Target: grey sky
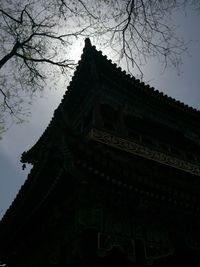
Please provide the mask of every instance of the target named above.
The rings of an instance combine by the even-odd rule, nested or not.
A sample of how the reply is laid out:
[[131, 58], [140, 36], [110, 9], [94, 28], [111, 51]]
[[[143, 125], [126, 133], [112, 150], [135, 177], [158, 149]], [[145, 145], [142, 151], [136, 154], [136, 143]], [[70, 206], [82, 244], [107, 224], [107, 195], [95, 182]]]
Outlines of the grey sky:
[[[32, 115], [29, 123], [25, 123], [21, 125], [16, 125], [11, 127], [0, 142], [0, 217], [3, 215], [13, 200], [18, 191], [25, 180], [30, 169], [29, 167], [24, 171], [21, 170], [20, 157], [22, 152], [29, 149], [39, 138], [45, 129], [53, 115], [53, 112], [58, 105], [67, 86], [66, 84], [66, 88], [62, 88], [59, 92], [46, 90], [43, 98], [38, 98], [32, 106]], [[158, 64], [156, 60], [153, 60], [146, 65], [144, 72], [144, 80], [160, 91], [198, 109], [200, 109], [200, 40], [200, 33], [199, 29], [200, 23], [200, 13], [191, 12], [185, 17], [179, 16], [175, 19], [180, 26], [179, 31], [186, 40], [193, 40], [189, 45], [190, 57], [183, 57], [183, 65], [181, 69], [181, 75], [178, 77], [176, 70], [168, 69], [162, 74], [162, 67]]]

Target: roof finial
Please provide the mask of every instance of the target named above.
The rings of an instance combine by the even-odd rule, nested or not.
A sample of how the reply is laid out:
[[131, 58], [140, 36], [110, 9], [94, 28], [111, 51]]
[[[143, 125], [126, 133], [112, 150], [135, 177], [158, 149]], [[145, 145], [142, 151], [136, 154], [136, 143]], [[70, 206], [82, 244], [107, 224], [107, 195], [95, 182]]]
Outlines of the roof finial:
[[86, 38], [85, 41], [85, 46], [91, 46], [91, 42], [89, 38]]

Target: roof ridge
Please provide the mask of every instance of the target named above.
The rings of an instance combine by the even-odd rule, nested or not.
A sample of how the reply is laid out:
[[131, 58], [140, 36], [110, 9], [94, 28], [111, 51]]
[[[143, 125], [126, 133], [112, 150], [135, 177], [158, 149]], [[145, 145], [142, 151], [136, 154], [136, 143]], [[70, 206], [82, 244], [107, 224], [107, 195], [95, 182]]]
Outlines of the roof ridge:
[[150, 93], [152, 97], [160, 98], [160, 96], [163, 100], [167, 100], [170, 105], [171, 103], [177, 105], [177, 108], [180, 108], [187, 112], [188, 111], [193, 113], [196, 115], [200, 115], [200, 110], [189, 105], [180, 100], [177, 99], [167, 94], [144, 82], [132, 75], [131, 75], [124, 70], [114, 62], [110, 59], [109, 60], [106, 54], [105, 56], [101, 50], [97, 50], [96, 46], [91, 44], [91, 42], [89, 38], [86, 38], [85, 41], [88, 48], [90, 44], [90, 48], [94, 49], [95, 52], [104, 59], [107, 63], [108, 64], [110, 64], [118, 74], [119, 75], [123, 78], [127, 79], [128, 81], [132, 83], [133, 82], [140, 86], [143, 92], [148, 93]]

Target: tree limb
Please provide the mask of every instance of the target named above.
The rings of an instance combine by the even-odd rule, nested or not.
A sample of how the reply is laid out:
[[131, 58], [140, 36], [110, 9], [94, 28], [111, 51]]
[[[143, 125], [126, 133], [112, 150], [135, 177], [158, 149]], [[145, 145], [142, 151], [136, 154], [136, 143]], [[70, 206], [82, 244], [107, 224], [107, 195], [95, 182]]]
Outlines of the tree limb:
[[38, 62], [43, 63], [47, 63], [61, 67], [66, 67], [72, 69], [74, 68], [71, 66], [75, 66], [77, 64], [69, 63], [67, 62], [70, 60], [57, 61], [53, 61], [49, 59], [45, 58], [39, 58], [41, 59], [34, 58], [30, 57], [32, 58], [27, 58], [27, 57], [21, 54], [17, 53], [16, 52], [16, 56], [20, 57], [21, 58], [26, 60], [27, 61]]
[[0, 91], [4, 98], [4, 103], [8, 109], [9, 109], [11, 114], [14, 114], [14, 112], [11, 106], [8, 104], [7, 100], [7, 96], [1, 88], [0, 87]]
[[11, 51], [0, 60], [0, 69], [14, 56], [21, 45], [17, 40]]

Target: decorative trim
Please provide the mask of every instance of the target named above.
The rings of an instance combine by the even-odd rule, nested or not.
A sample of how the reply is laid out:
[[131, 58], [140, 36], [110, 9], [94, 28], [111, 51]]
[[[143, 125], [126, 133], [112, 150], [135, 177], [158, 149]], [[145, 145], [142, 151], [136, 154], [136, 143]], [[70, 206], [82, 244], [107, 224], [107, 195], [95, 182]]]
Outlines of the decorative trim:
[[90, 132], [89, 133], [89, 138], [99, 142], [116, 148], [133, 154], [141, 156], [145, 158], [150, 159], [155, 161], [184, 171], [195, 175], [200, 176], [200, 166], [193, 164], [166, 154], [162, 152], [157, 151], [136, 143], [131, 141], [126, 140], [109, 133], [99, 130], [92, 128]]

